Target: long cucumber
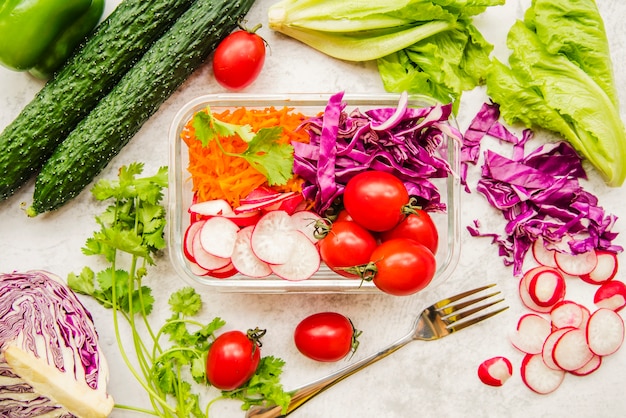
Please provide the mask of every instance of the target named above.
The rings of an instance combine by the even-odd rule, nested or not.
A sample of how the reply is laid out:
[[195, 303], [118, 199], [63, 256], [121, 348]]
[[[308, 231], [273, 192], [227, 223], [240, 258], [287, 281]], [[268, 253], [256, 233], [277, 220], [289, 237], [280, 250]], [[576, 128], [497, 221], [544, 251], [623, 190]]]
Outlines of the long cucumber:
[[77, 126], [58, 147], [37, 176], [33, 204], [26, 212], [31, 216], [58, 208], [77, 195], [92, 181], [139, 130], [145, 121], [158, 110], [160, 106], [205, 60], [221, 40], [237, 27], [238, 21], [243, 18], [255, 0], [197, 0], [126, 74], [115, 87]]
[[27, 182], [41, 167], [57, 146], [115, 85], [121, 78], [149, 48], [176, 20], [192, 4], [194, 0], [124, 0], [98, 27], [61, 70], [53, 77], [0, 135], [0, 200], [6, 199]]

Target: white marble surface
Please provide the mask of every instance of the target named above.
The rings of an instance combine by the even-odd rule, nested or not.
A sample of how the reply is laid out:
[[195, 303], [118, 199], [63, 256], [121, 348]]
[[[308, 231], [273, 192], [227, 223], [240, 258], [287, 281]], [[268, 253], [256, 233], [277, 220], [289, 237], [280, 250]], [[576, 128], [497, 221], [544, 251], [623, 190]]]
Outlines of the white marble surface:
[[[319, 365], [301, 356], [291, 342], [292, 331], [299, 320], [308, 314], [324, 310], [337, 310], [349, 316], [363, 333], [356, 359], [374, 352], [403, 335], [409, 330], [416, 312], [434, 300], [486, 282], [498, 282], [511, 308], [497, 318], [438, 342], [422, 343], [416, 342], [325, 392], [295, 412], [292, 416], [301, 418], [336, 417], [504, 417], [610, 417], [626, 415], [626, 399], [623, 395], [626, 376], [626, 348], [608, 358], [598, 372], [583, 378], [567, 376], [560, 389], [547, 396], [536, 395], [523, 385], [518, 371], [521, 355], [512, 348], [507, 339], [523, 309], [518, 299], [515, 280], [510, 269], [504, 266], [488, 239], [471, 238], [465, 229], [474, 219], [481, 219], [487, 228], [498, 231], [504, 223], [477, 193], [462, 195], [462, 248], [458, 266], [450, 279], [440, 286], [411, 297], [397, 298], [381, 295], [265, 295], [215, 294], [201, 290], [206, 306], [204, 316], [207, 321], [218, 315], [226, 320], [229, 328], [245, 329], [257, 325], [268, 329], [263, 348], [264, 352], [286, 359], [284, 382], [287, 389], [297, 387], [343, 366], [345, 362]], [[26, 218], [19, 203], [30, 202], [33, 184], [29, 183], [12, 198], [0, 203], [0, 271], [47, 269], [63, 277], [87, 264], [95, 266], [95, 261], [82, 255], [79, 249], [95, 227], [93, 218], [101, 209], [86, 192], [57, 212], [31, 219]], [[258, 0], [249, 15], [249, 21], [265, 23], [259, 33], [266, 38], [271, 47], [263, 72], [246, 93], [334, 92], [341, 90], [351, 93], [381, 93], [383, 88], [374, 63], [358, 64], [338, 62], [267, 29], [267, 9], [275, 0]], [[168, 161], [167, 131], [174, 115], [183, 104], [202, 94], [224, 92], [214, 81], [209, 65], [200, 69], [170, 98], [100, 177], [114, 178], [118, 166], [135, 161], [145, 161], [147, 174]], [[110, 392], [120, 404], [145, 405], [146, 398], [123, 364], [115, 343], [110, 313], [87, 298], [82, 298], [94, 315], [111, 368]], [[609, 35], [620, 98], [623, 104], [622, 117], [626, 120], [626, 51], [623, 19], [626, 14], [626, 3], [619, 0], [597, 0]], [[0, 128], [9, 123], [42, 85], [24, 75], [0, 69]], [[495, 55], [506, 57], [505, 34], [515, 19], [522, 16], [528, 1], [509, 0], [505, 6], [495, 7], [477, 19], [477, 24], [495, 47]], [[626, 247], [626, 188], [606, 188], [592, 170], [589, 185], [607, 211], [619, 215], [617, 243]], [[475, 374], [480, 361], [495, 355], [505, 355], [513, 361], [516, 369], [514, 375], [503, 387], [495, 388], [481, 384]], [[184, 284], [172, 269], [168, 255], [164, 254], [149, 274], [149, 282], [161, 303], [165, 305], [168, 294]], [[486, 98], [481, 88], [465, 95], [458, 120], [463, 130]], [[243, 415], [237, 402], [223, 400], [210, 410], [213, 417], [235, 417]], [[591, 306], [592, 291], [578, 284], [571, 284], [572, 296]], [[129, 413], [114, 411], [114, 417], [131, 417]], [[157, 309], [153, 320], [163, 320]], [[118, 1], [108, 0], [109, 11]]]

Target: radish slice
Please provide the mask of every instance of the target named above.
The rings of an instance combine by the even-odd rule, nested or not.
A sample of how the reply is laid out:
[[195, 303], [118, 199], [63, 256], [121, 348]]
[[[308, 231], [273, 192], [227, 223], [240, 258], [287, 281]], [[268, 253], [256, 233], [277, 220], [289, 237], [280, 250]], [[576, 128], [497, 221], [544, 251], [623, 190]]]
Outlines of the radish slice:
[[565, 251], [555, 252], [555, 260], [557, 265], [560, 270], [569, 275], [575, 276], [579, 276], [591, 273], [595, 268], [598, 262], [596, 252], [592, 250], [584, 253], [574, 254]]
[[260, 186], [253, 190], [246, 196], [244, 198], [240, 199], [240, 203], [257, 203], [270, 200], [280, 195], [280, 192], [276, 191], [270, 187], [266, 186]]
[[563, 300], [555, 305], [550, 312], [550, 317], [552, 325], [555, 328], [573, 327], [578, 328], [584, 326], [588, 310], [578, 303], [570, 300]]
[[510, 360], [501, 356], [497, 356], [486, 360], [481, 363], [478, 368], [478, 378], [484, 383], [491, 386], [502, 386], [512, 375], [513, 369]]
[[212, 277], [221, 279], [231, 277], [238, 273], [232, 262], [227, 265], [226, 266], [219, 269], [209, 271], [206, 275], [212, 276]]
[[541, 237], [533, 242], [532, 249], [532, 253], [533, 257], [540, 265], [545, 266], [556, 268], [557, 267], [555, 257], [556, 250], [546, 248], [543, 240]]
[[186, 258], [190, 261], [195, 262], [195, 259], [193, 255], [193, 242], [194, 238], [203, 225], [205, 221], [198, 221], [189, 225], [185, 231], [183, 242], [183, 252]]
[[315, 228], [317, 221], [321, 220], [321, 216], [311, 211], [300, 211], [292, 214], [291, 217], [292, 220], [296, 229], [305, 234], [312, 242], [316, 243], [318, 240], [315, 236]]
[[218, 216], [207, 219], [198, 233], [201, 244], [205, 251], [217, 257], [225, 258], [229, 258], [232, 254], [239, 226], [232, 221], [223, 217]]
[[518, 321], [516, 330], [510, 337], [511, 343], [519, 350], [525, 353], [533, 354], [537, 354], [541, 352], [545, 340], [552, 330], [550, 322], [542, 316], [532, 313], [522, 315]]
[[210, 271], [222, 268], [226, 266], [230, 263], [230, 259], [216, 256], [206, 251], [203, 246], [200, 239], [200, 230], [195, 236], [192, 243], [195, 262], [202, 268]]
[[537, 354], [526, 354], [522, 361], [520, 371], [522, 380], [528, 388], [539, 394], [547, 394], [556, 390], [561, 384], [565, 376], [566, 371], [552, 369], [546, 366], [542, 359], [542, 356]]
[[556, 365], [564, 370], [569, 371], [575, 370], [582, 367], [591, 360], [594, 354], [588, 347], [585, 331], [577, 328], [573, 328], [566, 331], [559, 337], [554, 346], [552, 352], [552, 357]]
[[252, 250], [250, 241], [254, 226], [250, 226], [242, 229], [238, 232], [231, 258], [234, 266], [240, 273], [247, 276], [260, 278], [270, 275], [272, 271], [268, 264], [257, 257]]
[[292, 197], [298, 193], [294, 192], [285, 192], [278, 195], [270, 199], [249, 203], [244, 203], [234, 209], [235, 213], [240, 213], [248, 211], [264, 210], [265, 209], [269, 210], [272, 206]]
[[273, 211], [267, 213], [261, 217], [255, 226], [251, 238], [251, 243], [252, 249], [258, 258], [270, 264], [282, 264], [288, 262], [292, 256], [295, 240], [297, 230], [289, 214], [284, 211]]
[[532, 274], [528, 283], [528, 291], [529, 295], [535, 304], [542, 307], [551, 307], [564, 298], [566, 289], [565, 280], [563, 276], [557, 269], [547, 267], [533, 275]]
[[601, 285], [596, 291], [594, 297], [594, 303], [597, 307], [611, 309], [618, 312], [626, 306], [626, 284], [620, 281], [612, 280]]
[[595, 268], [590, 272], [579, 276], [584, 281], [591, 284], [601, 284], [613, 279], [617, 273], [618, 269], [618, 262], [617, 255], [615, 252], [603, 250], [596, 250], [597, 264]]
[[310, 278], [320, 268], [321, 258], [317, 246], [313, 243], [301, 232], [296, 231], [292, 233], [293, 235], [293, 254], [286, 263], [278, 264], [272, 264], [270, 266], [274, 274], [284, 279], [292, 281], [298, 281]]
[[533, 311], [540, 313], [549, 313], [552, 308], [551, 306], [545, 306], [543, 307], [536, 304], [530, 296], [528, 283], [532, 275], [532, 270], [539, 269], [549, 269], [549, 267], [542, 267], [544, 266], [529, 270], [520, 280], [518, 287], [520, 298], [523, 304], [528, 308]]
[[189, 265], [190, 271], [194, 274], [198, 276], [204, 276], [208, 274], [210, 270], [205, 269], [197, 264], [196, 262], [192, 261], [190, 261]]
[[564, 334], [570, 330], [576, 328], [570, 327], [566, 327], [553, 331], [545, 340], [541, 352], [542, 358], [546, 366], [552, 369], [557, 370], [562, 370], [555, 362], [553, 358], [553, 354], [554, 348], [560, 337]]
[[585, 376], [592, 373], [600, 367], [602, 363], [602, 357], [594, 354], [591, 360], [585, 364], [585, 365], [578, 369], [569, 372], [577, 376]]
[[620, 348], [623, 342], [625, 329], [624, 322], [620, 315], [611, 309], [600, 308], [591, 315], [588, 321], [586, 329], [586, 338], [590, 349], [595, 355], [604, 356], [612, 354]]
[[188, 209], [189, 213], [208, 217], [217, 216], [234, 212], [231, 206], [226, 200], [220, 199], [214, 199], [216, 200], [205, 201], [192, 204]]
[[227, 214], [222, 215], [223, 217], [228, 219], [232, 221], [240, 227], [244, 227], [256, 224], [259, 219], [260, 219], [261, 215], [261, 210], [255, 211], [250, 211], [239, 213], [235, 213], [235, 212]]
[[299, 206], [304, 200], [304, 196], [300, 193], [295, 193], [277, 202], [262, 208], [264, 211], [281, 210], [285, 211], [290, 215], [294, 213]]

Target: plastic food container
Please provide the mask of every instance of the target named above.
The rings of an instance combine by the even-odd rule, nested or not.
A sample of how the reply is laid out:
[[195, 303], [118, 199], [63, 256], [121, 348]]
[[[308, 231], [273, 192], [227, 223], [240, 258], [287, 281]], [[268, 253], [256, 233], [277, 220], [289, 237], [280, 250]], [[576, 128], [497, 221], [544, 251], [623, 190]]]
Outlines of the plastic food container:
[[[306, 115], [315, 115], [323, 111], [331, 94], [249, 95], [239, 94], [202, 95], [186, 104], [175, 116], [169, 132], [170, 149], [169, 212], [169, 240], [170, 256], [175, 269], [181, 277], [192, 284], [204, 286], [208, 289], [221, 292], [262, 293], [371, 293], [380, 292], [373, 283], [343, 277], [333, 272], [323, 263], [314, 277], [301, 281], [288, 281], [275, 276], [263, 278], [253, 278], [239, 274], [224, 279], [195, 275], [183, 252], [184, 233], [190, 222], [188, 210], [192, 201], [192, 181], [188, 170], [188, 148], [180, 138], [181, 131], [194, 114], [208, 106], [216, 113], [239, 107], [263, 109], [270, 106], [280, 108], [287, 106]], [[450, 276], [457, 264], [460, 251], [460, 181], [458, 175], [432, 180], [439, 190], [442, 202], [447, 205], [447, 213], [430, 213], [439, 230], [439, 248], [436, 255], [437, 273], [428, 288], [438, 286]], [[344, 94], [347, 111], [357, 107], [361, 110], [384, 107], [396, 107], [400, 96], [395, 94], [368, 95], [364, 94]], [[458, 174], [460, 163], [460, 145], [453, 138], [446, 138], [447, 146], [445, 150], [451, 167]], [[422, 97], [410, 96], [409, 107], [422, 107], [431, 105], [432, 101]], [[456, 128], [456, 121], [452, 118], [449, 123]]]

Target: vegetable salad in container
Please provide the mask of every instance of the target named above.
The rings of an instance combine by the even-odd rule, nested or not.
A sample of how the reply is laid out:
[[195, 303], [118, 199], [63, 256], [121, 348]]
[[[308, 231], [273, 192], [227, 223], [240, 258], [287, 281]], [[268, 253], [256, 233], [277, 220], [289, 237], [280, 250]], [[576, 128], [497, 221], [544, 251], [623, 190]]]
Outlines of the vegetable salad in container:
[[[442, 282], [449, 276], [456, 264], [459, 253], [460, 220], [459, 137], [451, 106], [408, 94], [352, 95], [340, 92], [333, 94], [265, 95], [208, 95], [193, 100], [180, 110], [171, 126], [170, 226], [171, 256], [178, 273], [184, 278], [222, 292], [378, 292], [405, 295]], [[345, 243], [339, 233], [343, 222], [354, 222], [358, 212], [397, 217], [391, 225], [435, 240], [435, 248], [424, 250], [429, 244], [420, 242], [413, 254], [404, 254], [423, 268], [420, 276], [408, 277], [406, 283], [386, 281], [388, 268], [371, 259], [372, 252], [390, 239], [409, 239], [400, 232], [380, 229], [357, 222], [366, 235], [357, 245]], [[391, 187], [397, 194], [389, 200], [373, 181], [353, 194], [359, 196], [365, 187], [373, 193], [363, 201], [347, 206], [343, 194], [351, 179], [363, 172], [376, 173], [377, 179], [391, 177], [391, 182], [382, 181], [382, 187]], [[341, 264], [329, 259], [322, 249], [333, 244], [332, 254], [346, 254]], [[395, 205], [393, 214], [382, 214], [387, 204]]]

